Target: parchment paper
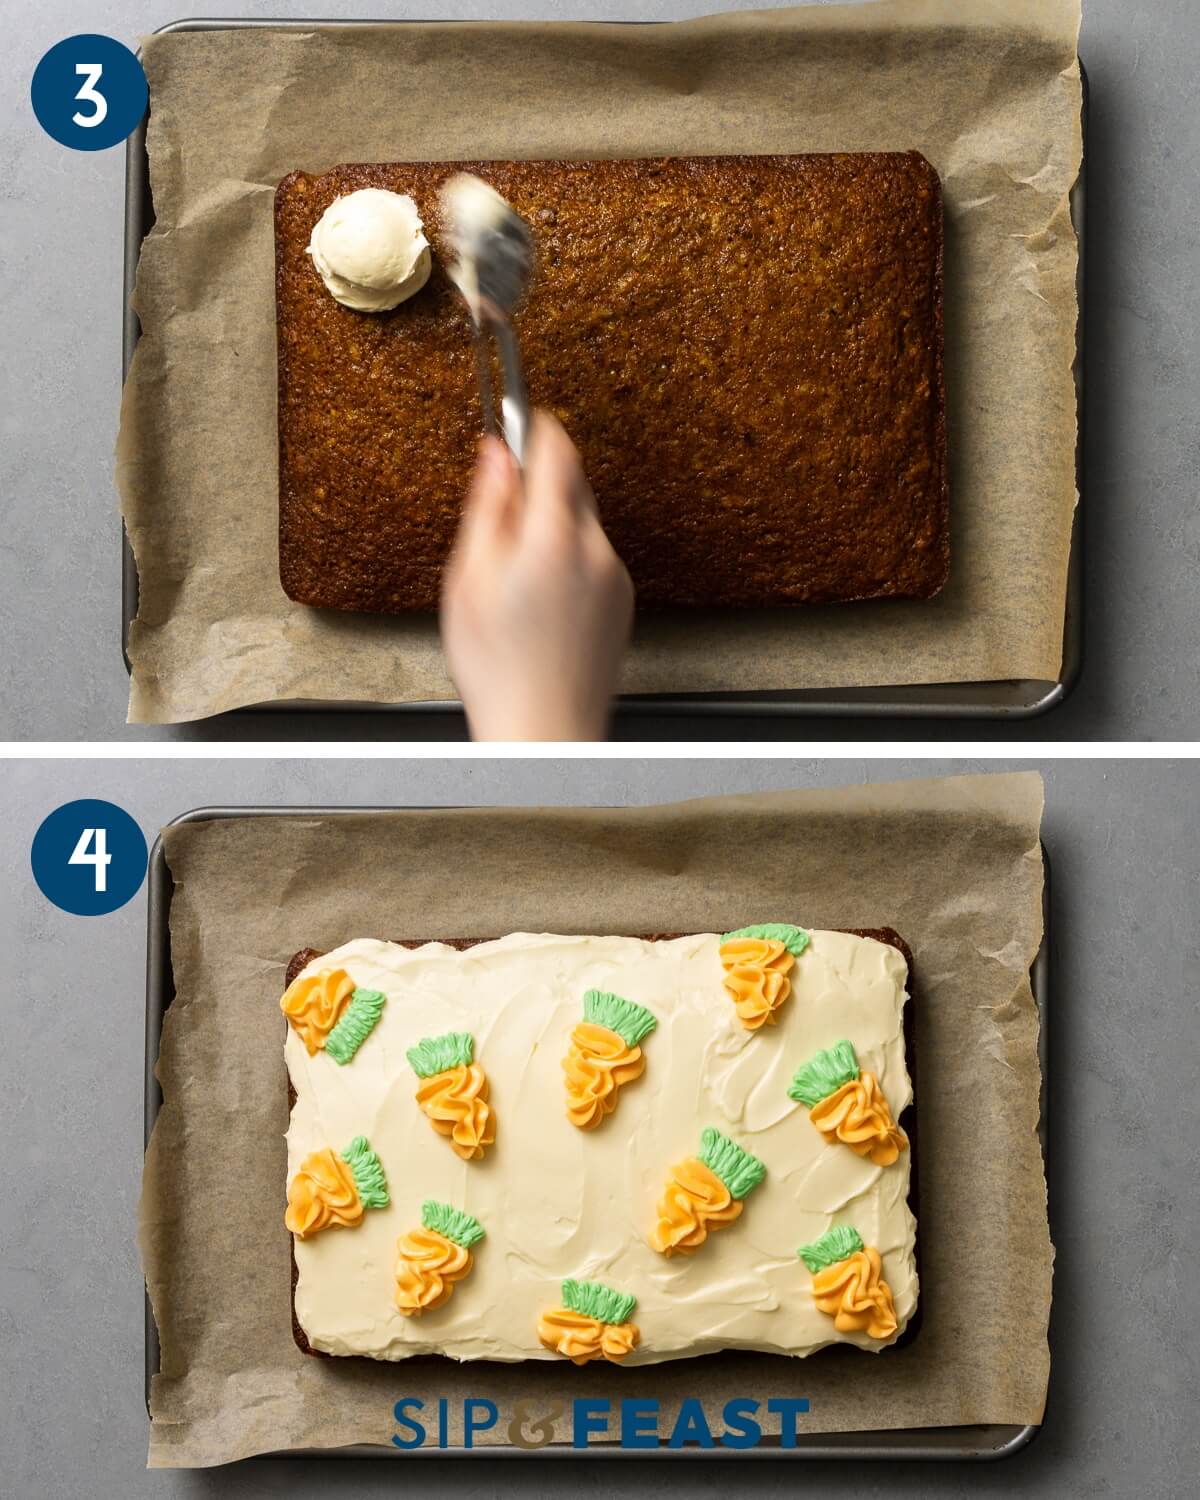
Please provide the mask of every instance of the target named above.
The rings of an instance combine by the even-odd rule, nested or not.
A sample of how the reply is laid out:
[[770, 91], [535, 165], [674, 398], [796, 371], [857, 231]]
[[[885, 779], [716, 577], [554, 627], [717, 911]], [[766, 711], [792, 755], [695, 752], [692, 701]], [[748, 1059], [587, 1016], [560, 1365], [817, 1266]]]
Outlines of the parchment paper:
[[[461, 1397], [493, 1397], [503, 1419], [477, 1442], [505, 1441], [513, 1401], [524, 1398], [542, 1415], [553, 1401], [576, 1395], [659, 1396], [668, 1425], [681, 1397], [701, 1397], [719, 1432], [721, 1403], [730, 1397], [808, 1396], [802, 1432], [1040, 1421], [1048, 1376], [1047, 1328], [1052, 1258], [1039, 1144], [1037, 1020], [1027, 975], [1041, 935], [1040, 777], [1029, 773], [699, 801], [641, 810], [482, 809], [204, 822], [165, 830], [166, 852], [176, 885], [170, 917], [176, 998], [165, 1016], [158, 1071], [165, 1098], [147, 1155], [138, 1236], [162, 1345], [162, 1370], [153, 1387], [150, 1466], [201, 1466], [280, 1448], [390, 1442], [398, 1397], [450, 1398], [450, 1442], [461, 1441]], [[922, 1327], [910, 1346], [877, 1356], [837, 1347], [804, 1361], [732, 1353], [630, 1370], [412, 1360], [399, 1366], [305, 1357], [291, 1339], [289, 1237], [283, 1225], [287, 1088], [279, 1003], [286, 961], [300, 947], [330, 948], [354, 935], [491, 937], [519, 929], [593, 933], [726, 930], [769, 914], [819, 927], [895, 926], [915, 951]]]
[[151, 103], [148, 143], [157, 224], [143, 247], [135, 300], [144, 331], [124, 393], [116, 473], [141, 578], [140, 614], [131, 634], [131, 722], [175, 722], [267, 700], [412, 701], [452, 697], [433, 621], [315, 612], [287, 601], [278, 582], [272, 199], [277, 181], [295, 167], [318, 173], [346, 161], [921, 149], [943, 175], [947, 210], [947, 375], [951, 450], [952, 580], [938, 600], [765, 612], [675, 613], [640, 619], [621, 685], [628, 693], [779, 689], [1056, 677], [1060, 666], [1069, 539], [1075, 499], [1075, 243], [1067, 198], [1080, 166], [1079, 0], [886, 0], [859, 6], [813, 6], [654, 26], [501, 23], [408, 25], [314, 32], [263, 30], [168, 34], [143, 40]]

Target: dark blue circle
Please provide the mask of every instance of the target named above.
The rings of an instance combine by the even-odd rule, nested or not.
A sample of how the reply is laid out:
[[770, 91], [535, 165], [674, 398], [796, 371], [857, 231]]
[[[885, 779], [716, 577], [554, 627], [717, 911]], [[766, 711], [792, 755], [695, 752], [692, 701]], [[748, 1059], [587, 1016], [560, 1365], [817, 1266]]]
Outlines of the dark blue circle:
[[[137, 893], [145, 877], [148, 861], [146, 841], [138, 824], [120, 807], [104, 800], [84, 799], [62, 805], [44, 819], [35, 835], [31, 850], [31, 864], [36, 883], [46, 898], [63, 911], [82, 916], [103, 915], [119, 909]], [[97, 890], [98, 871], [96, 861], [97, 841], [108, 858], [103, 865], [103, 890]], [[90, 857], [72, 864], [73, 853]], [[99, 834], [85, 839], [88, 830], [100, 830]]]
[[109, 36], [86, 33], [65, 38], [47, 51], [36, 66], [31, 85], [32, 110], [42, 127], [56, 141], [75, 150], [90, 151], [106, 149], [125, 140], [141, 121], [148, 104], [148, 86], [140, 61], [130, 49]]

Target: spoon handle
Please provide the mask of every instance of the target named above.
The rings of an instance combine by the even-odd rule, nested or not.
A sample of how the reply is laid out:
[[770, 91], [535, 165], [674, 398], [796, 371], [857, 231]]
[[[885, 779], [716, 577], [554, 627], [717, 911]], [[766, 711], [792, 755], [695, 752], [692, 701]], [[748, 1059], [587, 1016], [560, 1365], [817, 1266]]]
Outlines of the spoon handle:
[[528, 394], [517, 342], [511, 325], [506, 318], [497, 318], [492, 325], [496, 336], [504, 379], [504, 392], [501, 405], [504, 438], [519, 468], [523, 468], [530, 418]]
[[487, 338], [482, 328], [472, 319], [472, 325], [479, 383], [481, 407], [484, 431], [489, 434], [496, 434], [497, 428], [491, 374], [491, 355]]

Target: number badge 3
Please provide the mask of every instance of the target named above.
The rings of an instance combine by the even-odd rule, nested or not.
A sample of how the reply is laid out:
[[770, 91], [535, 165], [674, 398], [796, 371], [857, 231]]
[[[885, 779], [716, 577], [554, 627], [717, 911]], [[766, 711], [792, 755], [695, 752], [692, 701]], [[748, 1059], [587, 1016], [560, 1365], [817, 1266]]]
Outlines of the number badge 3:
[[148, 84], [139, 59], [128, 47], [113, 38], [87, 32], [64, 39], [44, 53], [33, 74], [30, 93], [33, 112], [45, 132], [62, 145], [78, 151], [101, 151], [126, 140], [144, 117], [148, 103]]

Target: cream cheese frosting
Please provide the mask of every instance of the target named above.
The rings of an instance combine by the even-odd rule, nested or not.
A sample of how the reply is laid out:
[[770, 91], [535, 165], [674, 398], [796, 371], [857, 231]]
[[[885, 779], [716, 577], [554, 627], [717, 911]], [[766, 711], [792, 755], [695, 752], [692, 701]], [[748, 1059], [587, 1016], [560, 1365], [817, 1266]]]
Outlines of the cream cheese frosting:
[[471, 249], [481, 235], [500, 226], [511, 212], [506, 200], [488, 184], [473, 174], [456, 173], [441, 187], [440, 198], [456, 259], [448, 268], [448, 273], [466, 300], [474, 321], [479, 322], [479, 288], [477, 268]]
[[[341, 1067], [322, 1050], [312, 1056], [289, 1026], [284, 1051], [296, 1098], [287, 1135], [288, 1181], [310, 1153], [366, 1135], [387, 1171], [391, 1206], [367, 1214], [360, 1225], [295, 1241], [297, 1318], [314, 1349], [395, 1360], [426, 1353], [506, 1361], [556, 1358], [537, 1338], [538, 1320], [568, 1277], [602, 1282], [635, 1293], [641, 1339], [626, 1367], [735, 1348], [801, 1356], [838, 1341], [875, 1351], [885, 1346], [861, 1333], [839, 1334], [813, 1301], [811, 1275], [795, 1253], [836, 1224], [851, 1224], [880, 1254], [901, 1332], [916, 1308], [915, 1222], [908, 1208], [909, 1152], [885, 1169], [824, 1139], [787, 1088], [799, 1064], [848, 1036], [863, 1068], [874, 1073], [896, 1120], [911, 1098], [902, 1026], [908, 969], [900, 952], [873, 939], [816, 930], [791, 972], [793, 991], [774, 1026], [754, 1033], [741, 1026], [722, 979], [718, 934], [663, 940], [517, 933], [461, 951], [436, 942], [414, 950], [370, 938], [351, 941], [313, 961], [303, 973], [338, 967], [387, 998], [379, 1023], [350, 1063]], [[665, 1259], [646, 1242], [666, 1175], [673, 1163], [696, 1153], [704, 1125], [725, 1131], [766, 1163], [767, 1175], [739, 1218], [692, 1255]], [[619, 1107], [597, 1130], [582, 1133], [567, 1119], [562, 1065], [587, 989], [616, 992], [655, 1013], [659, 1025], [644, 1043], [645, 1073], [623, 1089]], [[469, 1031], [490, 1082], [498, 1133], [484, 1161], [463, 1162], [427, 1127], [405, 1052], [427, 1035]], [[416, 1224], [427, 1198], [453, 1203], [485, 1225], [471, 1276], [447, 1304], [419, 1318], [405, 1318], [393, 1301], [396, 1241]]]
[[368, 187], [334, 199], [314, 227], [307, 249], [330, 294], [339, 302], [356, 311], [375, 312], [390, 310], [417, 292], [427, 282], [431, 269], [431, 252], [416, 205], [410, 196]]

